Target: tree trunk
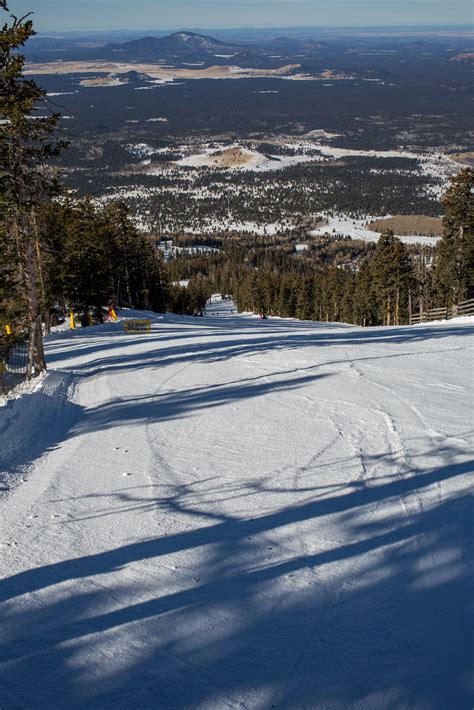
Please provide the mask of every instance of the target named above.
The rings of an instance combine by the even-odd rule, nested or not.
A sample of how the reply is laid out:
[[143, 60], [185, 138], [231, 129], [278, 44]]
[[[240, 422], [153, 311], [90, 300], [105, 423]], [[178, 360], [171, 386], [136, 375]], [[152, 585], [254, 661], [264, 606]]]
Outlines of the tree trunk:
[[130, 290], [130, 282], [128, 269], [129, 268], [125, 267], [125, 289], [127, 297], [128, 305], [129, 308], [133, 308], [133, 301], [132, 296]]
[[29, 326], [30, 328], [28, 345], [27, 368], [27, 378], [30, 379], [32, 375], [34, 364], [34, 355], [36, 336], [36, 322], [35, 322]]
[[453, 302], [453, 306], [459, 303], [465, 295], [462, 291], [462, 289], [463, 257], [462, 259], [464, 242], [464, 226], [462, 223], [459, 227], [459, 231], [456, 255], [456, 282]]
[[49, 333], [51, 329], [50, 324], [50, 314], [47, 301], [44, 283], [42, 264], [42, 258], [40, 242], [39, 242], [36, 218], [35, 212], [32, 210], [32, 220], [34, 229], [35, 239], [36, 264], [37, 268], [41, 299], [40, 310], [43, 311], [45, 324], [46, 333]]
[[19, 215], [18, 219], [23, 228], [23, 237], [20, 241], [23, 253], [20, 255], [24, 264], [24, 285], [28, 311], [28, 318], [31, 330], [32, 336], [30, 335], [28, 360], [29, 364], [29, 376], [31, 376], [33, 368], [36, 374], [39, 374], [46, 368], [44, 358], [42, 325], [37, 292], [37, 270], [35, 249], [33, 241], [29, 232], [29, 226]]
[[35, 374], [39, 375], [42, 371], [46, 370], [46, 365], [44, 353], [44, 349], [42, 327], [42, 321], [41, 316], [39, 313], [36, 320], [35, 336], [34, 351], [34, 362]]
[[37, 270], [36, 267], [36, 256], [33, 242], [29, 234], [24, 234], [25, 252], [25, 290], [26, 300], [28, 307], [28, 318], [33, 334], [33, 338], [30, 338], [30, 345], [31, 351], [28, 356], [32, 366], [29, 375], [31, 378], [32, 368], [38, 376], [46, 367], [44, 362], [43, 347], [43, 332], [36, 285]]

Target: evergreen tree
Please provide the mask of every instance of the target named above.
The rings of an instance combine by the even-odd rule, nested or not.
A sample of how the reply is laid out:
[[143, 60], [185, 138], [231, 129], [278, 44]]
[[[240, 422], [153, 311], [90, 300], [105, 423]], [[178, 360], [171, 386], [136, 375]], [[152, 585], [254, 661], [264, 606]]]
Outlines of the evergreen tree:
[[404, 244], [394, 236], [392, 231], [388, 231], [380, 236], [371, 265], [371, 272], [374, 283], [379, 312], [379, 320], [385, 325], [397, 325], [406, 319], [408, 304], [408, 296], [413, 275], [413, 271], [408, 252]]
[[467, 168], [451, 179], [451, 185], [442, 199], [445, 212], [443, 218], [443, 237], [438, 247], [435, 271], [435, 285], [440, 305], [452, 306], [462, 300], [474, 297], [474, 169]]
[[314, 281], [312, 277], [306, 277], [300, 281], [296, 307], [296, 317], [300, 320], [310, 320], [313, 316], [313, 305], [314, 285]]
[[378, 324], [378, 311], [375, 290], [375, 286], [372, 277], [371, 267], [369, 262], [365, 262], [360, 268], [358, 272], [354, 289], [353, 314], [353, 320], [358, 324], [362, 326], [369, 326]]
[[64, 257], [65, 287], [65, 294], [68, 301], [76, 306], [87, 307], [91, 306], [99, 308], [112, 301], [113, 293], [113, 279], [111, 257], [110, 231], [106, 220], [102, 215], [97, 213], [91, 201], [87, 199], [75, 205], [69, 216], [66, 227]]
[[128, 207], [122, 202], [111, 203], [105, 208], [96, 207], [89, 197], [81, 201], [55, 201], [44, 207], [39, 214], [39, 227], [41, 232], [45, 257], [45, 279], [48, 302], [57, 301], [81, 308], [113, 305], [164, 310], [167, 297], [167, 285], [162, 257], [155, 250], [151, 241], [137, 230], [131, 219]]
[[[9, 255], [15, 254], [17, 267], [16, 282], [18, 294], [18, 305], [21, 312], [23, 324], [30, 328], [29, 368], [38, 373], [45, 369], [42, 336], [41, 308], [42, 292], [42, 256], [36, 221], [35, 211], [42, 199], [56, 189], [55, 177], [46, 169], [48, 159], [58, 154], [63, 144], [52, 139], [60, 119], [59, 113], [44, 118], [35, 115], [38, 104], [45, 100], [45, 92], [32, 80], [23, 77], [24, 56], [17, 52], [35, 32], [29, 14], [19, 18], [11, 14], [0, 31], [0, 159], [1, 171], [0, 206], [2, 210], [2, 226], [1, 231], [3, 251], [10, 265], [2, 264], [6, 278], [11, 278], [11, 265]], [[5, 0], [0, 0], [0, 10], [4, 13], [10, 13]]]

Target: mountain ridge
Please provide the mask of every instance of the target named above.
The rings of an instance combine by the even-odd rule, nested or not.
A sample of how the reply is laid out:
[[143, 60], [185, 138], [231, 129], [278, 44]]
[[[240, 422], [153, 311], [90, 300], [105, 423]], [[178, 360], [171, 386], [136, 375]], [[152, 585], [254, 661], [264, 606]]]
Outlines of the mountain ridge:
[[119, 57], [124, 60], [145, 61], [175, 60], [179, 58], [205, 59], [217, 52], [235, 53], [240, 50], [240, 46], [228, 44], [212, 37], [191, 32], [181, 31], [162, 37], [149, 36], [122, 43], [110, 43], [101, 48], [96, 58], [106, 59]]

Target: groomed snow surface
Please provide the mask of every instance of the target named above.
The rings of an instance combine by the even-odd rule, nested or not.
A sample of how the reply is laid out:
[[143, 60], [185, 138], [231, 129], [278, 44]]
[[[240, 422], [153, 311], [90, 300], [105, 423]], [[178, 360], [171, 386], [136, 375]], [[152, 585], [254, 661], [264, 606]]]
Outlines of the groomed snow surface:
[[18, 484], [0, 499], [1, 578], [0, 583], [0, 708], [4, 709], [275, 708], [471, 710], [472, 635], [468, 607], [472, 601], [469, 492], [471, 417], [472, 322], [468, 319], [419, 326], [370, 329], [229, 314], [233, 303], [215, 298], [205, 318], [153, 316], [151, 333], [124, 334], [122, 322], [52, 335], [46, 344], [49, 372], [35, 392], [7, 402], [0, 414], [0, 448], [4, 485]]

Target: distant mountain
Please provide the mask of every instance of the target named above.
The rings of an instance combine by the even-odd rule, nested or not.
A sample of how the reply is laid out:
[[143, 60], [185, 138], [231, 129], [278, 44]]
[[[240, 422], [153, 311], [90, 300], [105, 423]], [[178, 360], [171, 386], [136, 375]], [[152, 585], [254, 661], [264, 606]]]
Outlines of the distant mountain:
[[228, 45], [222, 41], [206, 36], [190, 32], [179, 32], [167, 37], [163, 38], [179, 48], [184, 48], [196, 50], [203, 50], [207, 51], [212, 50], [218, 50]]
[[242, 68], [248, 68], [263, 69], [272, 68], [276, 66], [281, 66], [281, 62], [277, 63], [266, 55], [256, 51], [244, 51], [237, 54], [230, 60], [232, 64]]
[[62, 50], [68, 46], [67, 42], [61, 38], [57, 38], [45, 36], [46, 37], [41, 37], [33, 36], [29, 41], [28, 47], [31, 53], [37, 50], [43, 51], [50, 50]]
[[178, 32], [169, 36], [163, 37], [146, 37], [119, 44], [108, 44], [95, 53], [96, 58], [130, 61], [152, 62], [163, 60], [182, 60], [197, 59], [202, 60], [216, 53], [235, 53], [236, 47], [207, 36], [189, 32]]
[[263, 46], [234, 44], [216, 39], [210, 36], [186, 31], [180, 31], [167, 36], [148, 36], [123, 42], [110, 42], [106, 44], [95, 41], [68, 42], [62, 39], [44, 38], [35, 40], [29, 48], [27, 59], [34, 62], [95, 60], [140, 63], [168, 63], [174, 66], [195, 64], [207, 67], [214, 65], [236, 65], [246, 69], [273, 69], [295, 62], [294, 57], [306, 54], [310, 57], [315, 50], [325, 46], [321, 43], [309, 40], [300, 40], [282, 37], [263, 44]]

